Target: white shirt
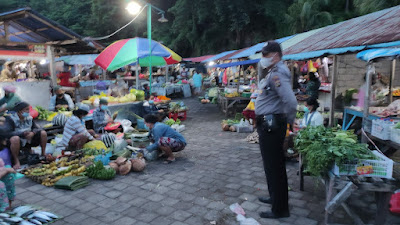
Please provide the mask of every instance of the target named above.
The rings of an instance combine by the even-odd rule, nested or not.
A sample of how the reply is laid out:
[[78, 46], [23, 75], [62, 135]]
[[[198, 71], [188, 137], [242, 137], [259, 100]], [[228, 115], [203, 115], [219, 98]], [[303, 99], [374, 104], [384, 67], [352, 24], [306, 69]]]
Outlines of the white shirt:
[[322, 114], [317, 111], [314, 112], [305, 114], [305, 115], [301, 122], [300, 127], [300, 128], [304, 128], [308, 126], [313, 126], [311, 127], [319, 126], [323, 125], [323, 119], [324, 121]]

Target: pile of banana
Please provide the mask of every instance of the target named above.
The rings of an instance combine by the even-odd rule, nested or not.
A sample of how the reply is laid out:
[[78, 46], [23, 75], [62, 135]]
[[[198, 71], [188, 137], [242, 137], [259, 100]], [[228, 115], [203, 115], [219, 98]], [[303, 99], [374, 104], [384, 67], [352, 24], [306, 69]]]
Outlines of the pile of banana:
[[226, 92], [225, 97], [239, 97], [239, 93], [237, 92], [233, 92], [235, 93], [227, 93]]

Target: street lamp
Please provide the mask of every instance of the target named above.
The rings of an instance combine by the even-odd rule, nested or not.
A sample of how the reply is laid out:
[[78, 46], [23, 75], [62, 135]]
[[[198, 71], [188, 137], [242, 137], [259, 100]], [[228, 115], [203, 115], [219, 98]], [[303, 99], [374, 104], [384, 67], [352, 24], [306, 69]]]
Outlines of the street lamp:
[[[147, 7], [147, 34], [149, 45], [149, 74], [150, 90], [150, 94], [152, 94], [152, 64], [151, 53], [152, 55], [151, 42], [152, 38], [151, 37], [151, 14], [152, 8], [156, 9], [158, 12], [158, 14], [161, 14], [161, 18], [157, 21], [162, 22], [168, 22], [168, 20], [164, 17], [165, 11], [162, 10], [148, 3], [143, 0], [139, 0], [144, 4], [144, 7]], [[126, 9], [130, 14], [135, 15], [139, 13], [140, 11], [141, 7], [138, 3], [131, 1], [133, 2], [128, 3]], [[138, 87], [138, 83], [137, 81], [137, 85]]]

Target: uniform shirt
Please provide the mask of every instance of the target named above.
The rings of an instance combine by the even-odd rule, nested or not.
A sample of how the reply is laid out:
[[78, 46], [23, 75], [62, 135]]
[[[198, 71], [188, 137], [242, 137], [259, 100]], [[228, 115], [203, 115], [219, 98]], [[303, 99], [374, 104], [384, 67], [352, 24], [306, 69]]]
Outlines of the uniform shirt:
[[67, 121], [67, 122], [64, 127], [63, 137], [61, 142], [62, 146], [67, 147], [71, 138], [75, 135], [81, 133], [85, 135], [89, 140], [93, 140], [94, 138], [87, 130], [85, 126], [82, 124], [82, 120], [77, 117], [78, 116], [72, 115]]
[[[71, 97], [69, 96], [71, 95], [65, 94], [64, 93], [64, 98], [67, 102], [68, 104], [68, 108], [69, 110], [73, 110], [75, 106], [73, 101]], [[55, 108], [57, 104], [56, 105], [57, 98], [56, 100], [57, 96], [55, 95], [51, 97], [50, 101], [49, 110], [51, 111], [55, 111]]]
[[7, 110], [12, 110], [16, 104], [17, 103], [21, 102], [21, 99], [14, 93], [13, 92], [12, 96], [6, 96], [1, 99], [0, 100], [0, 107], [4, 105], [5, 104], [7, 105], [5, 106]]
[[323, 124], [323, 117], [320, 112], [316, 111], [315, 112], [307, 113], [305, 115], [301, 122], [300, 127], [300, 128], [304, 128], [308, 126], [314, 127], [317, 126], [322, 126]]
[[[291, 77], [289, 69], [286, 67], [282, 61], [280, 61], [274, 66], [270, 70], [262, 69], [259, 70], [258, 78], [260, 82], [259, 83], [259, 89], [261, 93], [257, 97], [255, 105], [255, 111], [256, 115], [279, 114], [286, 114], [288, 121], [288, 123], [293, 124], [297, 110], [297, 101], [291, 87]], [[259, 69], [262, 66], [258, 65]]]
[[98, 108], [93, 112], [93, 127], [95, 132], [100, 132], [102, 128], [103, 128], [107, 125], [108, 121], [111, 117], [111, 113], [110, 110], [102, 110]]
[[149, 134], [151, 138], [154, 142], [153, 144], [146, 147], [147, 150], [155, 150], [159, 147], [158, 144], [159, 141], [161, 137], [165, 137], [172, 138], [183, 143], [185, 145], [186, 145], [186, 141], [182, 135], [173, 129], [169, 126], [165, 124], [158, 122], [156, 123], [155, 123]]

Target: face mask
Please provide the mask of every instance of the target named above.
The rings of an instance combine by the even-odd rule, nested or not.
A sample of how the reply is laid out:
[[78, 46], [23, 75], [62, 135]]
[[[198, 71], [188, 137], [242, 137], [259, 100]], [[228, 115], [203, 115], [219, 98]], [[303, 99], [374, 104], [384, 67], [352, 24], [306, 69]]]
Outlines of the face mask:
[[149, 104], [154, 104], [154, 101], [153, 100], [149, 100]]
[[309, 113], [309, 111], [308, 107], [304, 106], [303, 110], [304, 110], [305, 113]]
[[256, 102], [256, 99], [251, 99], [251, 102]]
[[101, 105], [101, 110], [107, 110], [108, 108], [109, 107], [105, 105]]
[[272, 57], [266, 58], [268, 57], [262, 57], [260, 60], [260, 64], [263, 69], [269, 68], [272, 64]]
[[22, 115], [24, 118], [28, 117], [30, 114], [27, 112], [23, 112]]

